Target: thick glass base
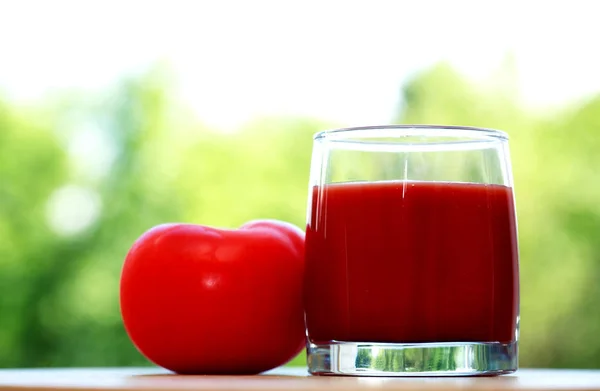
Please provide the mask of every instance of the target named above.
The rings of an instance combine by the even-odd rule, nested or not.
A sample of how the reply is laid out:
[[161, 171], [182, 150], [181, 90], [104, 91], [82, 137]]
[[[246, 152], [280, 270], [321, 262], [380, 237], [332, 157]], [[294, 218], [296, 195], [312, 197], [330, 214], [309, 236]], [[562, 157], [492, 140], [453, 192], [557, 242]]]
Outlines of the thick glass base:
[[364, 343], [335, 341], [327, 344], [309, 344], [307, 351], [309, 372], [314, 375], [384, 376], [467, 376], [496, 375], [514, 372], [518, 366], [518, 342], [513, 342], [508, 344], [496, 343], [474, 343], [470, 342], [440, 343], [399, 344], [391, 343]]

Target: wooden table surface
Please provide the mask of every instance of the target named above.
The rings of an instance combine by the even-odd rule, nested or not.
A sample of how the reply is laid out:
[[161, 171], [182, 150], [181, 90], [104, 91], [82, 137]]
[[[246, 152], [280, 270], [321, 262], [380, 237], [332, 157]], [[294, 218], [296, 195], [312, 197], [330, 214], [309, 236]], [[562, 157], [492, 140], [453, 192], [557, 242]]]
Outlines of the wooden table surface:
[[308, 377], [305, 369], [282, 368], [258, 376], [178, 376], [159, 369], [147, 368], [96, 368], [94, 369], [0, 369], [0, 391], [40, 391], [55, 390], [75, 391], [84, 390], [141, 391], [216, 390], [241, 390], [245, 391], [266, 390], [325, 390], [329, 391], [344, 390], [431, 390], [600, 390], [600, 371], [582, 370], [557, 370], [523, 369], [511, 375], [496, 377], [410, 378], [326, 377]]

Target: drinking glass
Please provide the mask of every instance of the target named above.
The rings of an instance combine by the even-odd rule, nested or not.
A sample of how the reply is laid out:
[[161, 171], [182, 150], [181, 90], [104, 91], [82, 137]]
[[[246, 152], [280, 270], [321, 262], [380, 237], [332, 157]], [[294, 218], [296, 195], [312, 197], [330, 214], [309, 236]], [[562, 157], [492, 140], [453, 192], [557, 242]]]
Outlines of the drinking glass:
[[385, 376], [487, 375], [514, 372], [518, 363], [519, 292], [517, 228], [507, 134], [498, 130], [451, 126], [413, 126], [404, 125], [349, 128], [321, 132], [315, 135], [310, 175], [306, 238], [305, 311], [308, 340], [307, 349], [309, 372], [314, 374]]

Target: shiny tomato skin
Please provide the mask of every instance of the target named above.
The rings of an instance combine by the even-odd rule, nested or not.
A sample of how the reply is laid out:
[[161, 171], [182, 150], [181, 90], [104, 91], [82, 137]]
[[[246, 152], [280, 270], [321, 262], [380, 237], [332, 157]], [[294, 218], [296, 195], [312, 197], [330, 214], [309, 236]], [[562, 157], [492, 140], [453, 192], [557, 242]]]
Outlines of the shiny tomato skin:
[[248, 223], [236, 231], [189, 224], [170, 224], [157, 226], [144, 233], [134, 244], [126, 257], [121, 275], [120, 294], [121, 313], [127, 333], [141, 353], [156, 364], [178, 373], [194, 374], [255, 374], [280, 366], [298, 354], [305, 345], [305, 334], [302, 298], [302, 285], [304, 266], [304, 233], [293, 225], [273, 220], [259, 220]]

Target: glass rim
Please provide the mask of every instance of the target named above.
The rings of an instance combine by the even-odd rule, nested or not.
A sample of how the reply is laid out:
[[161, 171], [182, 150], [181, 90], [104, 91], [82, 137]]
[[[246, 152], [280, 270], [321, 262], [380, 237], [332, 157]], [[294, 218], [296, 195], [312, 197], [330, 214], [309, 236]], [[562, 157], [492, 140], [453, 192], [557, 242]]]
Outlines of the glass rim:
[[407, 124], [400, 125], [378, 125], [340, 128], [326, 130], [315, 133], [313, 137], [315, 141], [327, 139], [333, 141], [361, 143], [380, 142], [374, 140], [382, 135], [373, 134], [368, 136], [361, 135], [361, 133], [377, 130], [398, 131], [398, 133], [391, 136], [387, 134], [384, 136], [391, 137], [437, 136], [441, 136], [459, 139], [452, 142], [455, 143], [466, 143], [479, 142], [483, 140], [488, 140], [506, 141], [509, 139], [508, 134], [500, 130], [489, 128], [467, 126], [449, 125]]

